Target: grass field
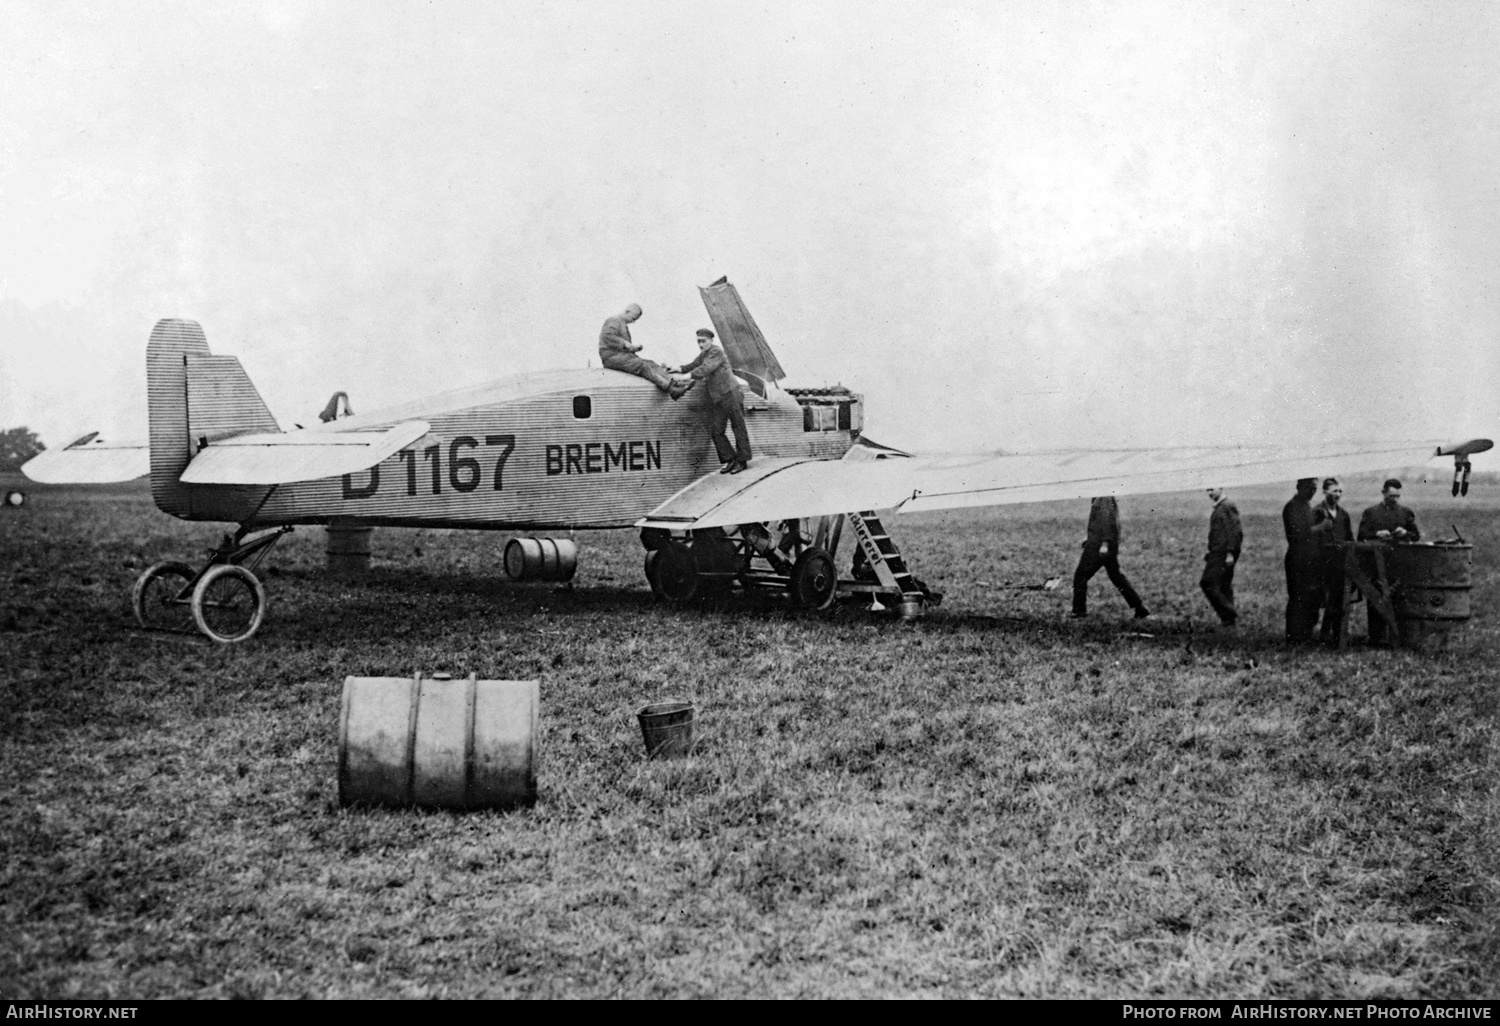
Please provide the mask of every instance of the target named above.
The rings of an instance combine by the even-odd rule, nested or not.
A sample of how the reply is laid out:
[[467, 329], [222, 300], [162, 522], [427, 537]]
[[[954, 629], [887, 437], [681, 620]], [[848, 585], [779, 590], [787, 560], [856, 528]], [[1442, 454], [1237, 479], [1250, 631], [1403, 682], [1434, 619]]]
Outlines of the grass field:
[[[1124, 500], [1123, 567], [1159, 617], [1141, 635], [1102, 573], [1091, 588], [1091, 619], [1067, 620], [1067, 592], [1008, 589], [1072, 573], [1086, 502], [899, 519], [892, 526], [917, 573], [948, 597], [924, 622], [907, 626], [848, 607], [815, 619], [763, 598], [734, 596], [724, 608], [665, 609], [651, 601], [633, 532], [583, 534], [576, 588], [508, 585], [500, 571], [504, 535], [431, 531], [377, 531], [374, 571], [354, 584], [324, 576], [321, 530], [300, 530], [269, 559], [270, 617], [256, 640], [228, 650], [134, 633], [127, 598], [135, 575], [156, 559], [197, 556], [220, 528], [179, 523], [155, 511], [144, 489], [31, 489], [27, 507], [0, 511], [0, 853], [0, 995], [7, 997], [905, 996], [1494, 997], [1500, 994], [1500, 702], [1500, 486], [1458, 504], [1433, 487], [1407, 489], [1429, 537], [1457, 528], [1476, 545], [1475, 619], [1444, 652], [1287, 650], [1282, 644], [1281, 489], [1237, 494], [1247, 530], [1238, 636], [1218, 635], [1197, 585], [1209, 506], [1200, 495]], [[417, 670], [541, 681], [543, 744], [538, 805], [506, 815], [343, 811], [335, 800], [338, 697], [345, 675], [402, 675]], [[686, 760], [647, 762], [633, 711], [650, 700], [682, 696], [698, 703], [699, 750]], [[1349, 489], [1355, 510], [1377, 497], [1368, 482]]]

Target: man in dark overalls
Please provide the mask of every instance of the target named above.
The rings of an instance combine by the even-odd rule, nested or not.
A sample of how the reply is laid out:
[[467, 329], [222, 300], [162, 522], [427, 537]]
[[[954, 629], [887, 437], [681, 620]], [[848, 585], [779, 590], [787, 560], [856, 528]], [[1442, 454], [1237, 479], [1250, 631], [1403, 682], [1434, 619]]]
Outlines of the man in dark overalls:
[[[724, 464], [721, 473], [738, 474], [749, 466], [752, 453], [746, 426], [742, 390], [723, 351], [714, 344], [714, 332], [705, 328], [696, 331], [700, 355], [676, 372], [690, 374], [694, 385], [699, 379], [705, 382], [709, 401], [705, 413], [705, 426], [710, 434], [720, 462]], [[725, 433], [726, 422], [733, 428], [736, 444], [731, 448]]]
[[1237, 612], [1233, 589], [1235, 567], [1241, 552], [1243, 537], [1238, 509], [1235, 504], [1226, 497], [1222, 488], [1209, 488], [1206, 493], [1214, 505], [1210, 520], [1210, 529], [1204, 570], [1199, 585], [1225, 628], [1234, 629], [1237, 624]]
[[1313, 531], [1313, 511], [1310, 501], [1316, 493], [1318, 483], [1312, 477], [1297, 480], [1295, 496], [1286, 503], [1282, 511], [1283, 525], [1288, 547], [1285, 559], [1285, 568], [1288, 596], [1286, 610], [1285, 640], [1291, 643], [1310, 642], [1316, 621], [1322, 588], [1320, 543]]
[[1086, 538], [1073, 581], [1073, 617], [1080, 618], [1087, 615], [1087, 588], [1089, 580], [1102, 568], [1133, 611], [1136, 619], [1143, 619], [1151, 614], [1120, 569], [1118, 562], [1118, 551], [1120, 535], [1117, 501], [1112, 495], [1092, 498]]

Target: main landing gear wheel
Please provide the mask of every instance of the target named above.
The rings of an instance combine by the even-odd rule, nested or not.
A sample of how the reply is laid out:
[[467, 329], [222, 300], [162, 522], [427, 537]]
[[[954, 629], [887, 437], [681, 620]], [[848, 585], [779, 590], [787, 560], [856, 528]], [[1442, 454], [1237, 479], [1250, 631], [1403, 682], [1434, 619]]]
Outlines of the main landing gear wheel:
[[813, 611], [827, 610], [834, 602], [837, 586], [837, 571], [832, 556], [824, 549], [812, 547], [803, 551], [794, 565], [791, 574], [790, 589], [794, 600], [798, 606]]
[[699, 579], [696, 560], [691, 549], [686, 546], [673, 543], [657, 550], [655, 564], [656, 583], [662, 596], [671, 602], [684, 603], [691, 601], [698, 592]]
[[151, 565], [137, 580], [132, 591], [132, 609], [138, 622], [143, 628], [187, 632], [194, 631], [194, 621], [190, 606], [190, 597], [183, 594], [194, 577], [194, 571], [184, 563], [167, 561]]
[[199, 629], [216, 643], [227, 644], [243, 641], [253, 636], [260, 626], [265, 615], [266, 599], [263, 587], [254, 574], [244, 567], [232, 564], [220, 564], [210, 568], [195, 587], [191, 602], [192, 615]]
[[644, 572], [654, 597], [658, 600], [665, 601], [667, 598], [662, 589], [657, 575], [656, 566], [659, 554], [658, 550], [651, 550], [646, 553], [644, 563]]

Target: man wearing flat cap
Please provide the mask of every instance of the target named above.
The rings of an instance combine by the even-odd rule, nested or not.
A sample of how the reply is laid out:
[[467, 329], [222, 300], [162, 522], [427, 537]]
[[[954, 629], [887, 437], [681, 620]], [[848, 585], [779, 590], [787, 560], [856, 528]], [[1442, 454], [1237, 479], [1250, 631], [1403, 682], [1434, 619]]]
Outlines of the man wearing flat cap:
[[688, 382], [673, 380], [666, 367], [637, 355], [643, 347], [632, 342], [629, 325], [641, 317], [642, 310], [637, 304], [630, 304], [618, 315], [607, 318], [601, 330], [599, 340], [599, 353], [603, 367], [643, 377], [674, 399], [678, 399], [690, 386]]
[[[746, 427], [742, 392], [738, 381], [733, 374], [725, 354], [714, 342], [714, 332], [703, 327], [696, 332], [699, 355], [676, 372], [690, 375], [694, 382], [704, 380], [708, 395], [708, 404], [703, 417], [722, 467], [721, 473], [737, 474], [749, 466], [752, 453]], [[726, 423], [733, 427], [735, 444], [732, 448], [725, 433]]]

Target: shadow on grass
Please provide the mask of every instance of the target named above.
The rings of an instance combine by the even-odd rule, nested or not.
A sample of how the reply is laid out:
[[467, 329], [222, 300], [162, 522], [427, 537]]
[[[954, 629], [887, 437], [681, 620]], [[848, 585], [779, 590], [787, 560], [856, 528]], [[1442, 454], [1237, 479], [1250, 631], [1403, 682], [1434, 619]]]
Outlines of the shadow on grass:
[[785, 595], [769, 589], [738, 589], [675, 604], [657, 599], [646, 586], [541, 582], [519, 583], [491, 575], [377, 568], [359, 576], [336, 576], [317, 570], [282, 570], [266, 575], [271, 604], [297, 609], [296, 623], [279, 622], [274, 607], [268, 623], [280, 637], [317, 637], [324, 640], [350, 630], [364, 634], [409, 628], [415, 614], [427, 622], [497, 616], [516, 618], [574, 614], [631, 617], [644, 613], [691, 622], [722, 616], [751, 623], [800, 622], [818, 629], [920, 632], [930, 637], [969, 633], [1013, 634], [1059, 642], [1117, 643], [1208, 650], [1286, 648], [1279, 635], [1247, 629], [1232, 631], [1184, 617], [1158, 617], [1144, 623], [1102, 614], [1081, 621], [1059, 619], [1055, 613], [1027, 611], [998, 615], [934, 606], [921, 618], [903, 622], [893, 608], [874, 610], [865, 599], [841, 601], [825, 612], [796, 609]]

